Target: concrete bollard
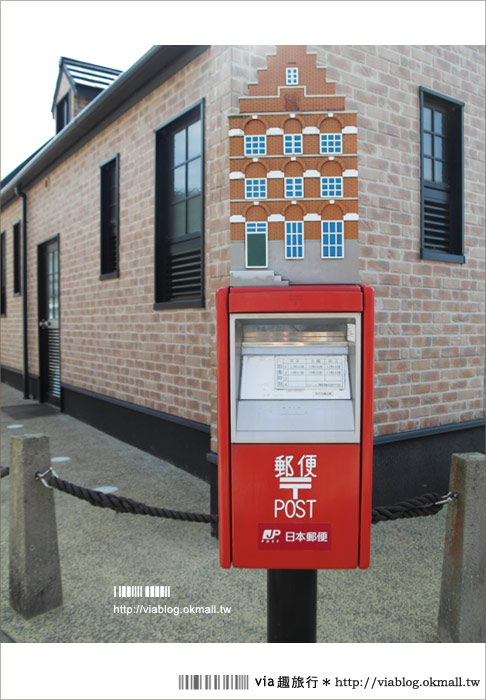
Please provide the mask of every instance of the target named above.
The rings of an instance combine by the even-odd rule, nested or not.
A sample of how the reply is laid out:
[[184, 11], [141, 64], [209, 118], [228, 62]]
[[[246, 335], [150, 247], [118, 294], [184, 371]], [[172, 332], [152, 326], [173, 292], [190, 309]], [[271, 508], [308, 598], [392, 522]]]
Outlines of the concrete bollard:
[[448, 643], [476, 643], [485, 642], [485, 578], [486, 556], [485, 550], [486, 534], [486, 471], [485, 456], [479, 453], [466, 453], [452, 455], [450, 481], [450, 491], [457, 491], [460, 496], [448, 505], [439, 611], [438, 632], [441, 641]]
[[47, 488], [35, 478], [36, 472], [43, 472], [51, 466], [48, 437], [43, 435], [28, 434], [11, 437], [10, 450], [10, 469], [9, 484], [10, 492], [9, 571], [10, 603], [13, 609], [27, 619], [50, 610], [62, 604], [62, 588], [53, 490]]

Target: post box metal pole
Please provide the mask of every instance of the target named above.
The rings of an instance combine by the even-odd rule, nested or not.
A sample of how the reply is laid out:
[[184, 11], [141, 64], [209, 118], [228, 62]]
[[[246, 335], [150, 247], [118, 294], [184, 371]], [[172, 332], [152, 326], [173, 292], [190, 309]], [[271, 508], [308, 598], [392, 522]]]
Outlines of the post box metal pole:
[[267, 642], [287, 642], [316, 643], [317, 590], [317, 571], [308, 569], [294, 570], [268, 569], [267, 574]]

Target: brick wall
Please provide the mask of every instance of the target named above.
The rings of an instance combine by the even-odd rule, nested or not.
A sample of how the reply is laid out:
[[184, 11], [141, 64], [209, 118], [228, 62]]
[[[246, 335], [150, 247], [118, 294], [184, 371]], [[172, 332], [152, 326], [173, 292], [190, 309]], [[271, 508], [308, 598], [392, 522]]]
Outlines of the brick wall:
[[[38, 374], [38, 349], [34, 337], [37, 321], [36, 260], [38, 244], [60, 233], [61, 315], [61, 382], [200, 422], [209, 423], [211, 398], [215, 391], [211, 359], [215, 333], [213, 296], [219, 282], [227, 272], [229, 219], [227, 118], [230, 96], [228, 48], [214, 47], [192, 62], [127, 112], [28, 191], [29, 223], [29, 324], [31, 335], [29, 366], [31, 372]], [[204, 97], [207, 104], [206, 115], [206, 309], [154, 311], [154, 129]], [[120, 159], [120, 278], [100, 281], [100, 255], [99, 166], [119, 153]], [[2, 362], [18, 369], [22, 367], [20, 316], [13, 317], [13, 303], [9, 292], [7, 328], [15, 325], [20, 351], [10, 352], [2, 319]]]
[[[482, 47], [400, 46], [308, 47], [318, 53], [318, 64], [327, 66], [327, 79], [337, 81], [336, 93], [346, 95], [347, 108], [358, 111], [358, 137], [359, 203], [362, 281], [376, 287], [375, 434], [380, 435], [476, 419], [483, 416], [484, 312], [484, 51]], [[464, 102], [465, 166], [465, 265], [420, 260], [420, 168], [419, 85]]]
[[[37, 375], [37, 304], [35, 274], [38, 244], [60, 233], [61, 295], [61, 373], [63, 382], [213, 426], [212, 449], [216, 450], [216, 373], [214, 291], [229, 280], [229, 113], [238, 113], [238, 97], [248, 94], [248, 82], [255, 82], [271, 46], [214, 46], [172, 77], [29, 190], [29, 265], [32, 275], [29, 288], [30, 371]], [[319, 65], [327, 67], [327, 79], [336, 81], [336, 94], [346, 96], [346, 109], [358, 112], [358, 149], [361, 279], [376, 290], [376, 356], [375, 433], [379, 435], [481, 418], [482, 412], [484, 237], [484, 73], [478, 73], [485, 54], [481, 47], [314, 46]], [[206, 218], [206, 309], [154, 311], [153, 264], [154, 232], [154, 129], [205, 96]], [[424, 261], [419, 258], [420, 232], [419, 106], [418, 89], [421, 85], [465, 102], [465, 265]], [[99, 281], [99, 165], [120, 153], [120, 279]], [[22, 214], [19, 201], [6, 211], [1, 230], [7, 230], [8, 318], [2, 320], [2, 364], [22, 369], [21, 300], [11, 296], [11, 229]]]
[[[18, 199], [11, 205], [7, 211], [2, 212], [1, 223], [1, 233], [5, 232], [6, 266], [6, 304], [7, 316], [1, 318], [1, 364], [6, 367], [22, 369], [23, 364], [22, 310], [23, 284], [21, 290], [21, 295], [13, 296], [13, 226], [22, 219], [22, 200]], [[21, 238], [22, 236], [22, 225], [21, 227]]]

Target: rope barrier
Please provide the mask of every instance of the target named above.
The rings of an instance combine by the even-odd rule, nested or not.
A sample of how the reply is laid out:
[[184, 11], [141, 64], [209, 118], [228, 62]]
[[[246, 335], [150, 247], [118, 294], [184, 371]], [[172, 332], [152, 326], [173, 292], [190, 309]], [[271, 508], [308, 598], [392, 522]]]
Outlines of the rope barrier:
[[[77, 485], [59, 478], [51, 467], [41, 474], [38, 471], [35, 478], [43, 483], [47, 488], [54, 488], [87, 502], [94, 506], [111, 509], [118, 513], [125, 513], [146, 515], [184, 521], [208, 523], [216, 523], [219, 519], [217, 514], [206, 514], [183, 511], [178, 511], [152, 506], [127, 498], [101, 492]], [[421, 496], [389, 506], [382, 506], [372, 509], [372, 524], [388, 520], [433, 515], [439, 512], [445, 504], [458, 497], [457, 492], [450, 492], [443, 497], [437, 493], [425, 494]]]
[[388, 520], [394, 520], [403, 518], [420, 517], [437, 514], [445, 504], [458, 497], [457, 492], [450, 492], [442, 497], [437, 493], [430, 493], [389, 506], [382, 506], [372, 509], [372, 524]]
[[44, 479], [45, 473], [41, 475], [37, 473], [36, 477], [46, 482], [46, 485], [88, 502], [94, 506], [111, 509], [118, 513], [125, 513], [145, 515], [183, 521], [209, 523], [217, 522], [219, 516], [215, 515], [172, 510], [144, 504], [125, 497], [121, 497], [86, 488], [61, 479], [56, 475], [52, 474], [52, 469], [48, 469], [51, 475]]
[[0, 479], [9, 475], [9, 467], [1, 466], [0, 469]]

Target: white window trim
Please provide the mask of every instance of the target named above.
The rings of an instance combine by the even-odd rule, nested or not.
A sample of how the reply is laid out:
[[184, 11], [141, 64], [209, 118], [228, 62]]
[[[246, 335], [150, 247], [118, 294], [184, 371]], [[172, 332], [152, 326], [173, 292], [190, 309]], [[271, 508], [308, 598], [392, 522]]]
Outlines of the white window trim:
[[[301, 133], [291, 134], [287, 134], [283, 133], [282, 151], [285, 156], [292, 155], [303, 155], [303, 134]], [[290, 153], [287, 153], [286, 150], [285, 137], [289, 137], [288, 136], [292, 137], [292, 149]], [[301, 136], [300, 150], [298, 151], [295, 150], [295, 136]]]
[[[303, 176], [297, 176], [293, 177], [284, 177], [284, 195], [285, 199], [291, 199], [295, 198], [299, 199], [304, 197], [304, 180]], [[302, 194], [298, 196], [295, 192], [295, 180], [302, 180]], [[292, 194], [288, 195], [286, 194], [287, 186], [287, 182], [292, 180]]]
[[[244, 155], [249, 157], [267, 155], [267, 143], [266, 134], [257, 134], [251, 135], [245, 134], [244, 139]], [[247, 150], [247, 139], [251, 144], [253, 138], [259, 138], [257, 139], [264, 138], [264, 153], [257, 152], [259, 153], [254, 153], [252, 148], [250, 153]]]
[[343, 143], [342, 142], [342, 134], [333, 132], [331, 133], [321, 132], [319, 136], [319, 144], [320, 154], [325, 155], [331, 153], [328, 151], [323, 149], [322, 141], [323, 142], [322, 136], [340, 136], [340, 149], [338, 152], [335, 148], [331, 155], [337, 155], [342, 154]]
[[[300, 260], [304, 259], [305, 255], [305, 251], [304, 226], [304, 221], [285, 221], [285, 228], [284, 251], [285, 259], [290, 260]], [[297, 257], [293, 256], [287, 256], [287, 235], [293, 235], [292, 232], [287, 232], [287, 224], [291, 224], [294, 223], [302, 223], [302, 255]], [[321, 247], [321, 254], [322, 252], [322, 245]]]
[[[321, 259], [328, 260], [339, 260], [345, 258], [345, 253], [344, 226], [344, 222], [341, 220], [321, 220], [321, 237], [320, 241], [321, 255]], [[324, 245], [323, 241], [323, 237], [325, 233], [329, 233], [323, 231], [323, 223], [342, 223], [342, 231], [334, 233], [342, 235], [342, 245], [341, 243], [342, 251], [342, 255], [338, 256], [324, 256], [323, 251]]]
[[[268, 226], [267, 222], [245, 222], [245, 269], [268, 269]], [[265, 250], [266, 264], [262, 266], [250, 266], [248, 263], [248, 246], [247, 241], [249, 236], [256, 234], [261, 236], [264, 232], [265, 236]], [[249, 223], [250, 225], [257, 224], [265, 224], [265, 231], [248, 231], [248, 227]]]
[[[256, 195], [260, 199], [267, 199], [267, 178], [245, 178], [245, 199], [250, 200], [254, 200]], [[262, 179], [265, 183], [265, 192], [262, 196], [260, 189], [260, 184], [259, 187], [259, 191], [257, 195], [253, 192], [249, 194], [247, 192], [247, 183], [254, 181], [261, 181]]]
[[[298, 67], [294, 66], [286, 67], [286, 86], [295, 86], [299, 84], [299, 71]], [[294, 78], [295, 75], [295, 80]]]
[[[320, 179], [320, 187], [321, 197], [324, 198], [336, 198], [343, 197], [343, 177], [341, 176], [321, 176]], [[322, 194], [323, 186], [323, 180], [327, 180], [329, 179], [332, 178], [339, 179], [341, 182], [341, 194], [336, 194], [336, 192], [333, 193], [335, 194], [328, 194], [326, 195]]]

